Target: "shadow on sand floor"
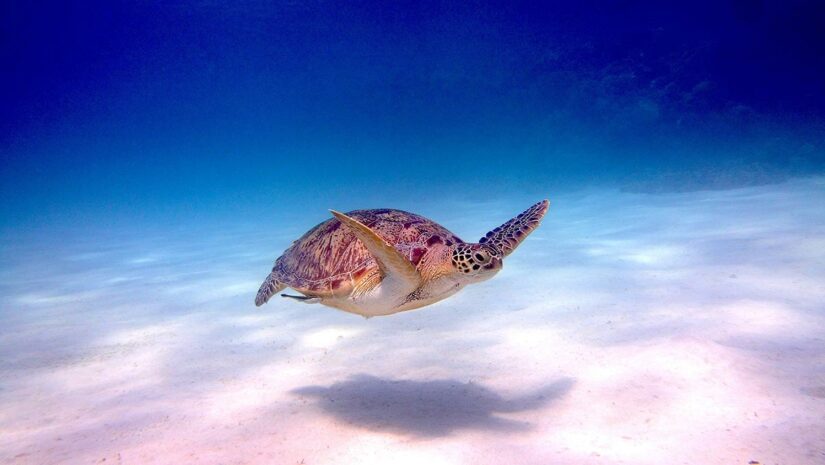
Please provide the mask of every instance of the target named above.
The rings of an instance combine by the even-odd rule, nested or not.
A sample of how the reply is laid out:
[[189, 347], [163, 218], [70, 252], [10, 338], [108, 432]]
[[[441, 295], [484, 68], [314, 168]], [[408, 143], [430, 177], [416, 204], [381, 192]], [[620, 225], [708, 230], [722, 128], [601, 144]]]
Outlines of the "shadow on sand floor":
[[370, 430], [387, 431], [426, 437], [448, 436], [453, 430], [463, 429], [524, 430], [531, 428], [529, 423], [498, 417], [497, 413], [519, 412], [536, 409], [553, 400], [564, 396], [572, 387], [573, 379], [563, 378], [543, 388], [520, 397], [506, 399], [482, 385], [451, 380], [417, 381], [384, 379], [362, 374], [328, 386], [308, 386], [293, 390], [293, 394], [316, 398], [318, 407], [341, 421]]

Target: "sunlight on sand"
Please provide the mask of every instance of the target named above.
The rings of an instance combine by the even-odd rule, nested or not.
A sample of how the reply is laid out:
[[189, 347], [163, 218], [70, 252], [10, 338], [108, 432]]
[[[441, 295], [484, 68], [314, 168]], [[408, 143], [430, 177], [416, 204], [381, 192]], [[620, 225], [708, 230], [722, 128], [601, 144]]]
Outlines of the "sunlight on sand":
[[817, 331], [822, 329], [815, 326], [822, 320], [801, 314], [786, 304], [772, 302], [744, 300], [717, 307], [718, 317], [725, 319], [730, 327], [736, 327], [740, 332], [751, 333], [768, 336], [780, 336], [790, 334], [810, 334], [810, 330]]
[[204, 401], [204, 411], [208, 419], [231, 423], [238, 418], [244, 418], [257, 409], [266, 408], [279, 400], [284, 391], [301, 383], [308, 373], [307, 368], [295, 365], [285, 366], [281, 364], [271, 364], [260, 368], [240, 379], [223, 381], [220, 388], [208, 394]]
[[366, 465], [385, 465], [389, 463], [401, 465], [452, 465], [464, 463], [460, 457], [448, 457], [455, 454], [446, 454], [442, 451], [434, 450], [429, 450], [397, 444], [395, 439], [391, 437], [382, 437], [370, 435], [350, 442], [339, 457], [342, 463], [354, 463]]
[[346, 338], [351, 338], [363, 332], [363, 329], [351, 327], [331, 327], [321, 329], [305, 334], [301, 339], [301, 343], [304, 347], [311, 348], [330, 348], [341, 342]]
[[672, 246], [660, 246], [658, 247], [639, 248], [621, 256], [622, 258], [646, 265], [662, 265], [673, 264], [676, 258], [685, 253], [682, 249]]
[[[106, 393], [106, 389], [112, 389], [119, 392], [124, 389], [133, 390], [160, 383], [161, 379], [158, 369], [165, 357], [167, 349], [160, 347], [144, 347], [136, 349], [126, 348], [113, 348], [114, 354], [103, 353], [96, 355], [100, 360], [92, 361], [88, 363], [59, 369], [52, 373], [50, 377], [54, 386], [62, 386], [59, 390], [96, 392], [97, 401]], [[109, 358], [110, 356], [117, 359], [116, 364]]]
[[19, 304], [26, 305], [38, 305], [42, 306], [51, 305], [56, 305], [75, 302], [92, 300], [98, 298], [102, 293], [95, 291], [87, 291], [85, 292], [78, 292], [72, 293], [51, 295], [35, 294], [26, 294], [18, 296], [16, 300]]
[[[730, 191], [651, 195], [598, 192], [556, 198], [542, 228], [509, 259], [500, 275], [427, 309], [368, 320], [321, 306], [276, 299], [257, 309], [251, 299], [272, 261], [271, 250], [282, 250], [295, 238], [265, 234], [253, 225], [234, 231], [200, 228], [198, 241], [157, 233], [110, 244], [79, 245], [53, 252], [46, 244], [14, 264], [0, 264], [8, 282], [0, 315], [0, 463], [22, 465], [96, 463], [116, 464], [219, 463], [498, 465], [502, 463], [629, 464], [695, 463], [721, 465], [759, 463], [825, 464], [825, 313], [825, 241], [825, 180], [817, 179]], [[519, 211], [520, 199], [468, 205], [460, 215], [445, 207], [438, 217], [455, 218], [462, 231], [485, 231], [494, 223], [485, 212]], [[49, 266], [58, 255], [66, 268]]]

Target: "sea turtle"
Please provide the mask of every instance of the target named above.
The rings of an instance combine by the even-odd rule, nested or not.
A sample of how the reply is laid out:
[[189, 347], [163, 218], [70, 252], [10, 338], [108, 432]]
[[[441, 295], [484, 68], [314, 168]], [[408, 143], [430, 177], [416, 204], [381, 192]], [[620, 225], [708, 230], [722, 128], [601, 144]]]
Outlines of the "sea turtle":
[[319, 224], [296, 241], [277, 259], [271, 272], [260, 287], [255, 300], [257, 306], [264, 304], [276, 293], [289, 286], [304, 295], [281, 295], [309, 303], [318, 303], [367, 317], [392, 314], [425, 306], [441, 300], [457, 292], [466, 285], [492, 278], [502, 267], [502, 261], [539, 225], [549, 206], [549, 202], [545, 200], [535, 204], [517, 216], [489, 232], [476, 243], [466, 243], [442, 226], [422, 216], [399, 210], [387, 209], [355, 210], [345, 214], [331, 210], [333, 218]]

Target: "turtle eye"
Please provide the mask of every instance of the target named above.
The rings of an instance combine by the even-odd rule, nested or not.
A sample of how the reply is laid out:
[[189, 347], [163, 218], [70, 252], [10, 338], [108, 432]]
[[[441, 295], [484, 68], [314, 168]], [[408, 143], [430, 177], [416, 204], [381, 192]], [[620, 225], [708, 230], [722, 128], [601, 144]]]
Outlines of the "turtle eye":
[[490, 259], [490, 255], [483, 251], [478, 251], [474, 253], [474, 258], [476, 262], [482, 265], [486, 264]]

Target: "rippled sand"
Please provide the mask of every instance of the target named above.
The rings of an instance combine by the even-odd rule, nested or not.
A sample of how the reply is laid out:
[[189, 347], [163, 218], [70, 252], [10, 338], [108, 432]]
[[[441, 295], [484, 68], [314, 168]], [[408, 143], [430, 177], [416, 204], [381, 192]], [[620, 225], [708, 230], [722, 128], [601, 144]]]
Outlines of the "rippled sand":
[[[825, 464], [825, 200], [825, 179], [817, 178], [747, 189], [655, 195], [600, 191], [556, 195], [544, 223], [507, 262], [498, 277], [423, 310], [367, 320], [324, 307], [276, 299], [259, 309], [252, 300], [273, 259], [306, 229], [323, 219], [323, 212], [305, 212], [304, 224], [191, 225], [141, 230], [140, 226], [93, 232], [34, 230], [4, 232], [0, 273], [0, 464], [142, 464], [165, 463], [248, 464], [655, 464]], [[512, 198], [485, 204], [446, 203], [418, 210], [472, 241], [538, 199]]]

